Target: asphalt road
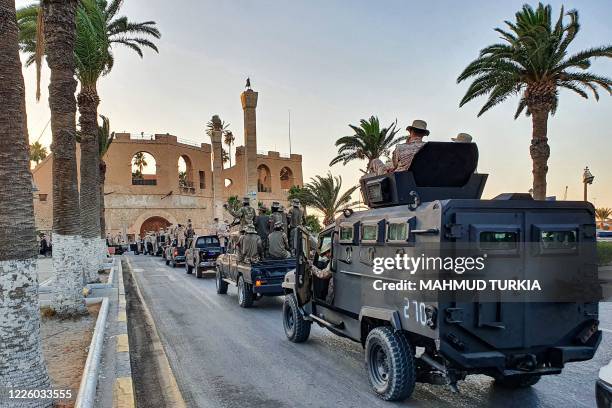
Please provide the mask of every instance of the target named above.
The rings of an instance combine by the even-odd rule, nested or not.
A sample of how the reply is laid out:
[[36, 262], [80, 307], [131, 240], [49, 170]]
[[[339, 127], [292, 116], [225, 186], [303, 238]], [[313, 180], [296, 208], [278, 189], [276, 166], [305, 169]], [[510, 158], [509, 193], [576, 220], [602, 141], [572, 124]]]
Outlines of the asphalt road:
[[214, 279], [197, 279], [192, 275], [187, 275], [182, 267], [172, 268], [165, 265], [162, 258], [142, 256], [129, 256], [135, 277], [153, 317], [179, 387], [188, 406], [193, 407], [382, 407], [398, 406], [415, 407], [595, 407], [594, 384], [599, 368], [612, 358], [612, 303], [600, 305], [601, 326], [604, 330], [604, 338], [594, 359], [587, 362], [568, 364], [561, 375], [544, 377], [533, 388], [511, 391], [494, 386], [492, 380], [485, 376], [470, 376], [459, 384], [459, 393], [453, 393], [448, 387], [418, 384], [411, 399], [400, 404], [383, 402], [371, 392], [365, 373], [361, 345], [338, 337], [314, 325], [310, 338], [305, 344], [293, 344], [286, 339], [281, 322], [282, 298], [264, 298], [251, 309], [243, 309], [238, 306], [235, 286], [230, 288], [227, 295], [216, 295]]

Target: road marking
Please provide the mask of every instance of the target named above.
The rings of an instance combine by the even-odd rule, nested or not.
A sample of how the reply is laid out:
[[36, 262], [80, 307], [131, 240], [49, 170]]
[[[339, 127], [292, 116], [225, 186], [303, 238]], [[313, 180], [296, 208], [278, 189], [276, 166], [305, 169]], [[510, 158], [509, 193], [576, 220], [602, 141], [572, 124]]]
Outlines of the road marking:
[[125, 310], [124, 311], [120, 311], [118, 312], [117, 321], [122, 322], [126, 322], [127, 320], [127, 318]]
[[114, 392], [113, 401], [113, 408], [131, 408], [135, 407], [133, 390], [132, 377], [120, 377], [115, 380], [113, 394]]
[[129, 346], [128, 335], [126, 334], [121, 334], [116, 337], [117, 341], [116, 346], [116, 350], [118, 353], [121, 352], [129, 352]]

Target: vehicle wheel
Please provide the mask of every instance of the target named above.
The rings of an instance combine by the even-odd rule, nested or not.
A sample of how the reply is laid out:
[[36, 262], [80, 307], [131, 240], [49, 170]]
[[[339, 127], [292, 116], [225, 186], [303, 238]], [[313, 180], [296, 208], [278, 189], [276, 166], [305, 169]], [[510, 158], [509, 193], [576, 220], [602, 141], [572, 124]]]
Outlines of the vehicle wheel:
[[540, 380], [541, 376], [537, 375], [532, 376], [521, 376], [505, 377], [499, 378], [495, 380], [495, 384], [502, 387], [511, 389], [524, 388], [529, 387], [536, 384]]
[[169, 260], [166, 259], [165, 264], [168, 265], [169, 265]]
[[173, 261], [171, 261], [172, 268], [176, 268], [176, 263], [173, 259]]
[[216, 273], [216, 277], [215, 282], [216, 280], [216, 288], [217, 294], [226, 294], [228, 289], [228, 283], [223, 280], [222, 278], [221, 271], [217, 267]]
[[283, 324], [286, 336], [291, 342], [298, 343], [305, 342], [309, 336], [312, 322], [305, 320], [298, 308], [297, 301], [293, 293], [285, 296], [282, 313], [283, 319]]
[[245, 282], [243, 276], [241, 275], [238, 281], [238, 297], [239, 305], [244, 308], [250, 308], [253, 304], [253, 293], [251, 287], [251, 285]]
[[193, 270], [193, 267], [191, 266], [186, 262], [185, 265], [186, 269], [186, 273], [189, 274], [191, 274]]
[[395, 332], [391, 327], [377, 327], [368, 334], [365, 346], [365, 359], [369, 382], [378, 396], [387, 401], [397, 401], [407, 399], [414, 390], [416, 378], [415, 364], [412, 349], [405, 335], [400, 332]]
[[196, 278], [200, 278], [199, 279], [203, 278], [203, 273], [202, 268], [198, 267], [196, 267], [195, 270], [196, 274]]

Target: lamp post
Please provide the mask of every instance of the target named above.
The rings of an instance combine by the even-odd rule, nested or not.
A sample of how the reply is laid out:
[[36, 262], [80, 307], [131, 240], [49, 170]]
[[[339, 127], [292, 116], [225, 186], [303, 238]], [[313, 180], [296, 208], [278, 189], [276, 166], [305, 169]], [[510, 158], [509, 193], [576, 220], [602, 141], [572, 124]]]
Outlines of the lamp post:
[[588, 191], [588, 185], [593, 183], [594, 177], [587, 166], [584, 170], [583, 176], [584, 192], [584, 201], [587, 201]]

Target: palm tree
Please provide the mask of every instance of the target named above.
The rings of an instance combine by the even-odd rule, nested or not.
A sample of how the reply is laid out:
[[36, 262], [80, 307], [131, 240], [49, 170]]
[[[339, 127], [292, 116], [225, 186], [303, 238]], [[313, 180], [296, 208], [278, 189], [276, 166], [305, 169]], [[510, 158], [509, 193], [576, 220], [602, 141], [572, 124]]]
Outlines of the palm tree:
[[[99, 216], [103, 199], [100, 195], [99, 182], [100, 174], [97, 114], [97, 109], [100, 101], [97, 90], [97, 83], [100, 77], [109, 73], [115, 63], [111, 49], [113, 44], [121, 44], [135, 51], [142, 57], [143, 53], [141, 47], [147, 47], [157, 51], [157, 46], [146, 37], [161, 38], [154, 22], [134, 23], [128, 21], [126, 17], [115, 18], [122, 4], [122, 0], [114, 0], [109, 3], [104, 0], [80, 0], [77, 12], [77, 35], [74, 55], [76, 59], [77, 73], [81, 88], [77, 98], [80, 116], [79, 120], [82, 138], [81, 143], [81, 212], [82, 232], [84, 243], [85, 259], [97, 259], [93, 254], [95, 250], [93, 242], [102, 232]], [[44, 49], [44, 39], [39, 35], [37, 14], [38, 6], [34, 4], [23, 9], [20, 17], [22, 51], [32, 53], [27, 63], [37, 62], [37, 74]], [[92, 265], [86, 265], [90, 279], [97, 280], [97, 269]]]
[[[598, 101], [597, 85], [612, 93], [612, 79], [586, 71], [591, 65], [591, 60], [600, 57], [612, 57], [612, 46], [606, 46], [591, 48], [578, 52], [568, 57], [568, 48], [579, 32], [578, 12], [573, 10], [565, 14], [562, 6], [558, 20], [553, 24], [551, 6], [540, 3], [535, 11], [527, 4], [516, 14], [516, 22], [505, 21], [509, 31], [498, 28], [496, 30], [505, 42], [489, 46], [481, 50], [479, 57], [468, 65], [458, 78], [458, 83], [471, 78], [475, 78], [460, 103], [461, 106], [481, 95], [488, 95], [488, 99], [479, 112], [478, 116], [506, 100], [509, 96], [516, 95], [520, 97], [515, 119], [525, 110], [532, 120], [532, 136], [530, 152], [533, 163], [533, 197], [542, 201], [546, 195], [546, 187], [547, 163], [550, 153], [547, 135], [547, 125], [549, 114], [553, 114], [557, 111], [559, 87], [570, 90], [587, 99], [589, 90]], [[569, 22], [564, 24], [565, 16], [569, 17]]]
[[30, 161], [34, 161], [37, 165], [43, 160], [47, 157], [48, 153], [46, 147], [41, 144], [39, 141], [32, 143], [30, 146]]
[[351, 196], [358, 186], [353, 186], [343, 193], [339, 194], [342, 188], [342, 178], [339, 176], [334, 177], [330, 172], [325, 176], [318, 176], [311, 178], [310, 182], [306, 184], [298, 197], [303, 205], [314, 208], [322, 213], [324, 217], [323, 224], [326, 226], [332, 223], [335, 218], [335, 214], [344, 209], [356, 204], [357, 202], [351, 201]]
[[600, 226], [603, 227], [604, 222], [612, 215], [612, 208], [596, 208], [595, 213], [596, 219], [600, 222]]
[[144, 152], [139, 152], [134, 155], [132, 164], [137, 167], [138, 171], [138, 172], [142, 177], [144, 167], [145, 167], [149, 164], [146, 162], [146, 158]]
[[374, 159], [384, 156], [389, 156], [391, 148], [403, 140], [396, 137], [398, 130], [396, 128], [397, 122], [394, 122], [387, 127], [381, 129], [379, 119], [372, 115], [368, 120], [362, 119], [359, 126], [349, 124], [349, 127], [354, 131], [353, 135], [341, 137], [336, 141], [335, 145], [339, 147], [337, 156], [330, 161], [330, 167], [340, 162], [344, 165], [351, 161], [367, 159], [368, 162], [366, 168], [369, 168], [370, 162]]
[[[32, 180], [29, 155], [25, 106], [25, 88], [20, 62], [15, 8], [13, 0], [0, 0], [0, 97], [2, 104], [0, 111], [0, 194], [0, 239], [3, 244], [0, 248], [0, 286], [2, 293], [0, 297], [0, 338], [2, 342], [0, 349], [0, 385], [17, 389], [49, 389], [50, 382], [41, 347], [40, 322], [37, 276], [37, 250], [33, 203]], [[46, 407], [53, 404], [40, 402], [36, 406]]]
[[231, 161], [230, 157], [228, 153], [225, 149], [222, 149], [222, 160], [223, 164], [228, 163], [226, 162]]
[[228, 145], [228, 150], [227, 154], [229, 162], [229, 167], [233, 166], [232, 165], [231, 158], [231, 148], [235, 141], [235, 138], [233, 134], [230, 130], [225, 130], [224, 133], [224, 144]]
[[56, 288], [53, 308], [60, 317], [77, 315], [87, 313], [81, 290], [83, 281], [82, 275], [83, 271], [82, 258], [80, 254], [81, 242], [80, 211], [76, 161], [76, 101], [74, 96], [76, 89], [74, 48], [76, 33], [75, 21], [77, 5], [77, 0], [45, 0], [42, 7], [47, 61], [51, 74], [49, 89], [49, 103], [51, 114], [53, 165], [53, 267], [56, 279]]
[[104, 249], [105, 245], [106, 232], [105, 224], [105, 205], [104, 196], [105, 198], [104, 189], [105, 179], [107, 167], [104, 157], [114, 139], [115, 133], [110, 131], [110, 123], [108, 117], [103, 115], [99, 115], [102, 120], [102, 124], [99, 128], [98, 134], [100, 166], [99, 171], [100, 179], [99, 177], [100, 199], [100, 232], [101, 244]]

